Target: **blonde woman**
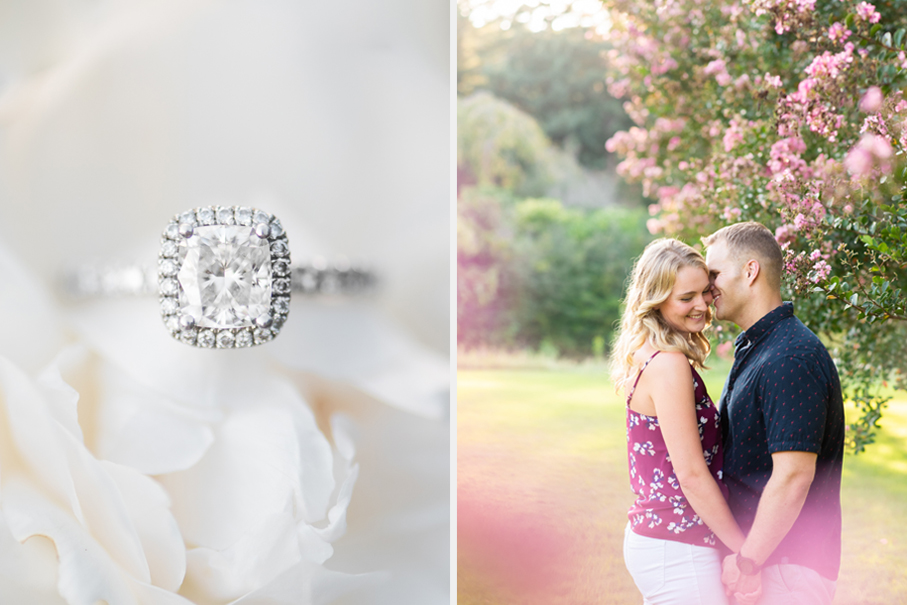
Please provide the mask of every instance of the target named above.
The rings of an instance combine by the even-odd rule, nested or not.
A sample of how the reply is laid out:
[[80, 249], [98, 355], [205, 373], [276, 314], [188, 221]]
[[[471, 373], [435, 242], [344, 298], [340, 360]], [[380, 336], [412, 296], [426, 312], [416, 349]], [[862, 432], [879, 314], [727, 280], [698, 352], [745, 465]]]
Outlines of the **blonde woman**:
[[746, 539], [726, 504], [726, 489], [721, 481], [722, 453], [718, 413], [697, 370], [702, 369], [711, 346], [703, 332], [711, 322], [709, 270], [700, 252], [675, 239], [659, 239], [649, 244], [632, 271], [622, 322], [612, 356], [612, 378], [619, 391], [626, 395], [629, 473], [632, 488], [638, 497], [628, 512], [629, 522], [625, 533], [624, 554], [627, 567], [647, 604], [727, 604], [721, 578], [721, 555], [717, 548], [719, 540], [736, 553]]

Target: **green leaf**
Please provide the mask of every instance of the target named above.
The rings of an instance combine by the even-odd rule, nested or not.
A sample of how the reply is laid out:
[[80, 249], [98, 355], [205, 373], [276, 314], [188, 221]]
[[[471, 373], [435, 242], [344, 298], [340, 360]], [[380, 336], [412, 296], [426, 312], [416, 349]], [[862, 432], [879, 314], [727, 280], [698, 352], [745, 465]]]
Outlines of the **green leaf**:
[[870, 32], [870, 36], [873, 37], [877, 34], [876, 33], [882, 29], [882, 25], [880, 24], [876, 24], [871, 27]]
[[895, 46], [900, 47], [906, 32], [907, 34], [907, 29], [901, 28], [895, 33], [893, 41]]
[[855, 19], [855, 15], [851, 13], [846, 16], [845, 21], [845, 25], [848, 29], [852, 29], [854, 24]]
[[855, 306], [857, 306], [859, 300], [858, 295], [859, 294], [855, 293], [850, 297], [849, 301], [850, 305]]
[[887, 32], [883, 35], [882, 40], [883, 44], [887, 46], [891, 46], [892, 44], [892, 36], [890, 32]]

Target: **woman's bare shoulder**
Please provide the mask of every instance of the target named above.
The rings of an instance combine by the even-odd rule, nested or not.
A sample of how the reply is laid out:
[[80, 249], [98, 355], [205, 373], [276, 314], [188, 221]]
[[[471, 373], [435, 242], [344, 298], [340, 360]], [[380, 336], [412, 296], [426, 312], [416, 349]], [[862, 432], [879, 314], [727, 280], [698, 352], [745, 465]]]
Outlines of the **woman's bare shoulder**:
[[660, 351], [651, 361], [649, 365], [649, 369], [645, 372], [658, 377], [660, 381], [667, 380], [679, 379], [685, 382], [687, 377], [691, 378], [690, 365], [689, 359], [682, 353], [677, 351]]
[[692, 374], [690, 370], [690, 363], [688, 359], [683, 353], [675, 351], [663, 351], [653, 359], [648, 370], [644, 374], [649, 373], [650, 384], [656, 384], [672, 393], [677, 389], [683, 391], [692, 386]]
[[[682, 368], [689, 365], [689, 360], [684, 354], [678, 351], [667, 351], [659, 350], [648, 343], [634, 353], [634, 360], [639, 367], [651, 358], [650, 366], [654, 367], [671, 368]], [[659, 354], [655, 355], [656, 351]]]

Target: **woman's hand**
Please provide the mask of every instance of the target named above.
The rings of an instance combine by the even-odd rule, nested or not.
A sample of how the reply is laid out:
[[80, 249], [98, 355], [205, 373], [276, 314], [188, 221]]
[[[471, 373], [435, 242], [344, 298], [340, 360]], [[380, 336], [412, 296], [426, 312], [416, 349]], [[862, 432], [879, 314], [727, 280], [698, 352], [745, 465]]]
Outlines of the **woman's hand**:
[[755, 605], [762, 595], [761, 576], [761, 571], [751, 575], [742, 574], [736, 564], [736, 554], [732, 553], [725, 557], [722, 566], [722, 582], [725, 586], [726, 594], [735, 599], [739, 605]]

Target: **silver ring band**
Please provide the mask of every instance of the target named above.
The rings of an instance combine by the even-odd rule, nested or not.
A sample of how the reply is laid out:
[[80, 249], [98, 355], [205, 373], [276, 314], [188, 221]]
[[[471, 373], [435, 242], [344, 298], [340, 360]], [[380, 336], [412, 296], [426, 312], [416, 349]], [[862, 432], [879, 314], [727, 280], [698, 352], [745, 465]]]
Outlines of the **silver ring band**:
[[[82, 264], [66, 271], [61, 280], [63, 292], [69, 299], [80, 300], [99, 297], [121, 297], [158, 295], [159, 289], [159, 271], [157, 266], [115, 263], [101, 264]], [[353, 265], [342, 259], [331, 264], [319, 256], [307, 263], [293, 263], [290, 268], [290, 292], [310, 297], [355, 296], [365, 294], [373, 290], [377, 283], [375, 273], [368, 268]]]
[[158, 293], [163, 323], [174, 338], [190, 345], [206, 348], [241, 348], [265, 343], [278, 335], [289, 314], [290, 293], [311, 297], [342, 297], [362, 294], [373, 289], [377, 281], [373, 271], [342, 259], [331, 264], [319, 257], [310, 262], [291, 264], [288, 238], [278, 218], [264, 211], [242, 206], [210, 206], [196, 208], [174, 216], [162, 234], [160, 252], [156, 266], [114, 264], [84, 265], [71, 270], [63, 279], [64, 290], [71, 298], [80, 299], [99, 296], [129, 296]]

